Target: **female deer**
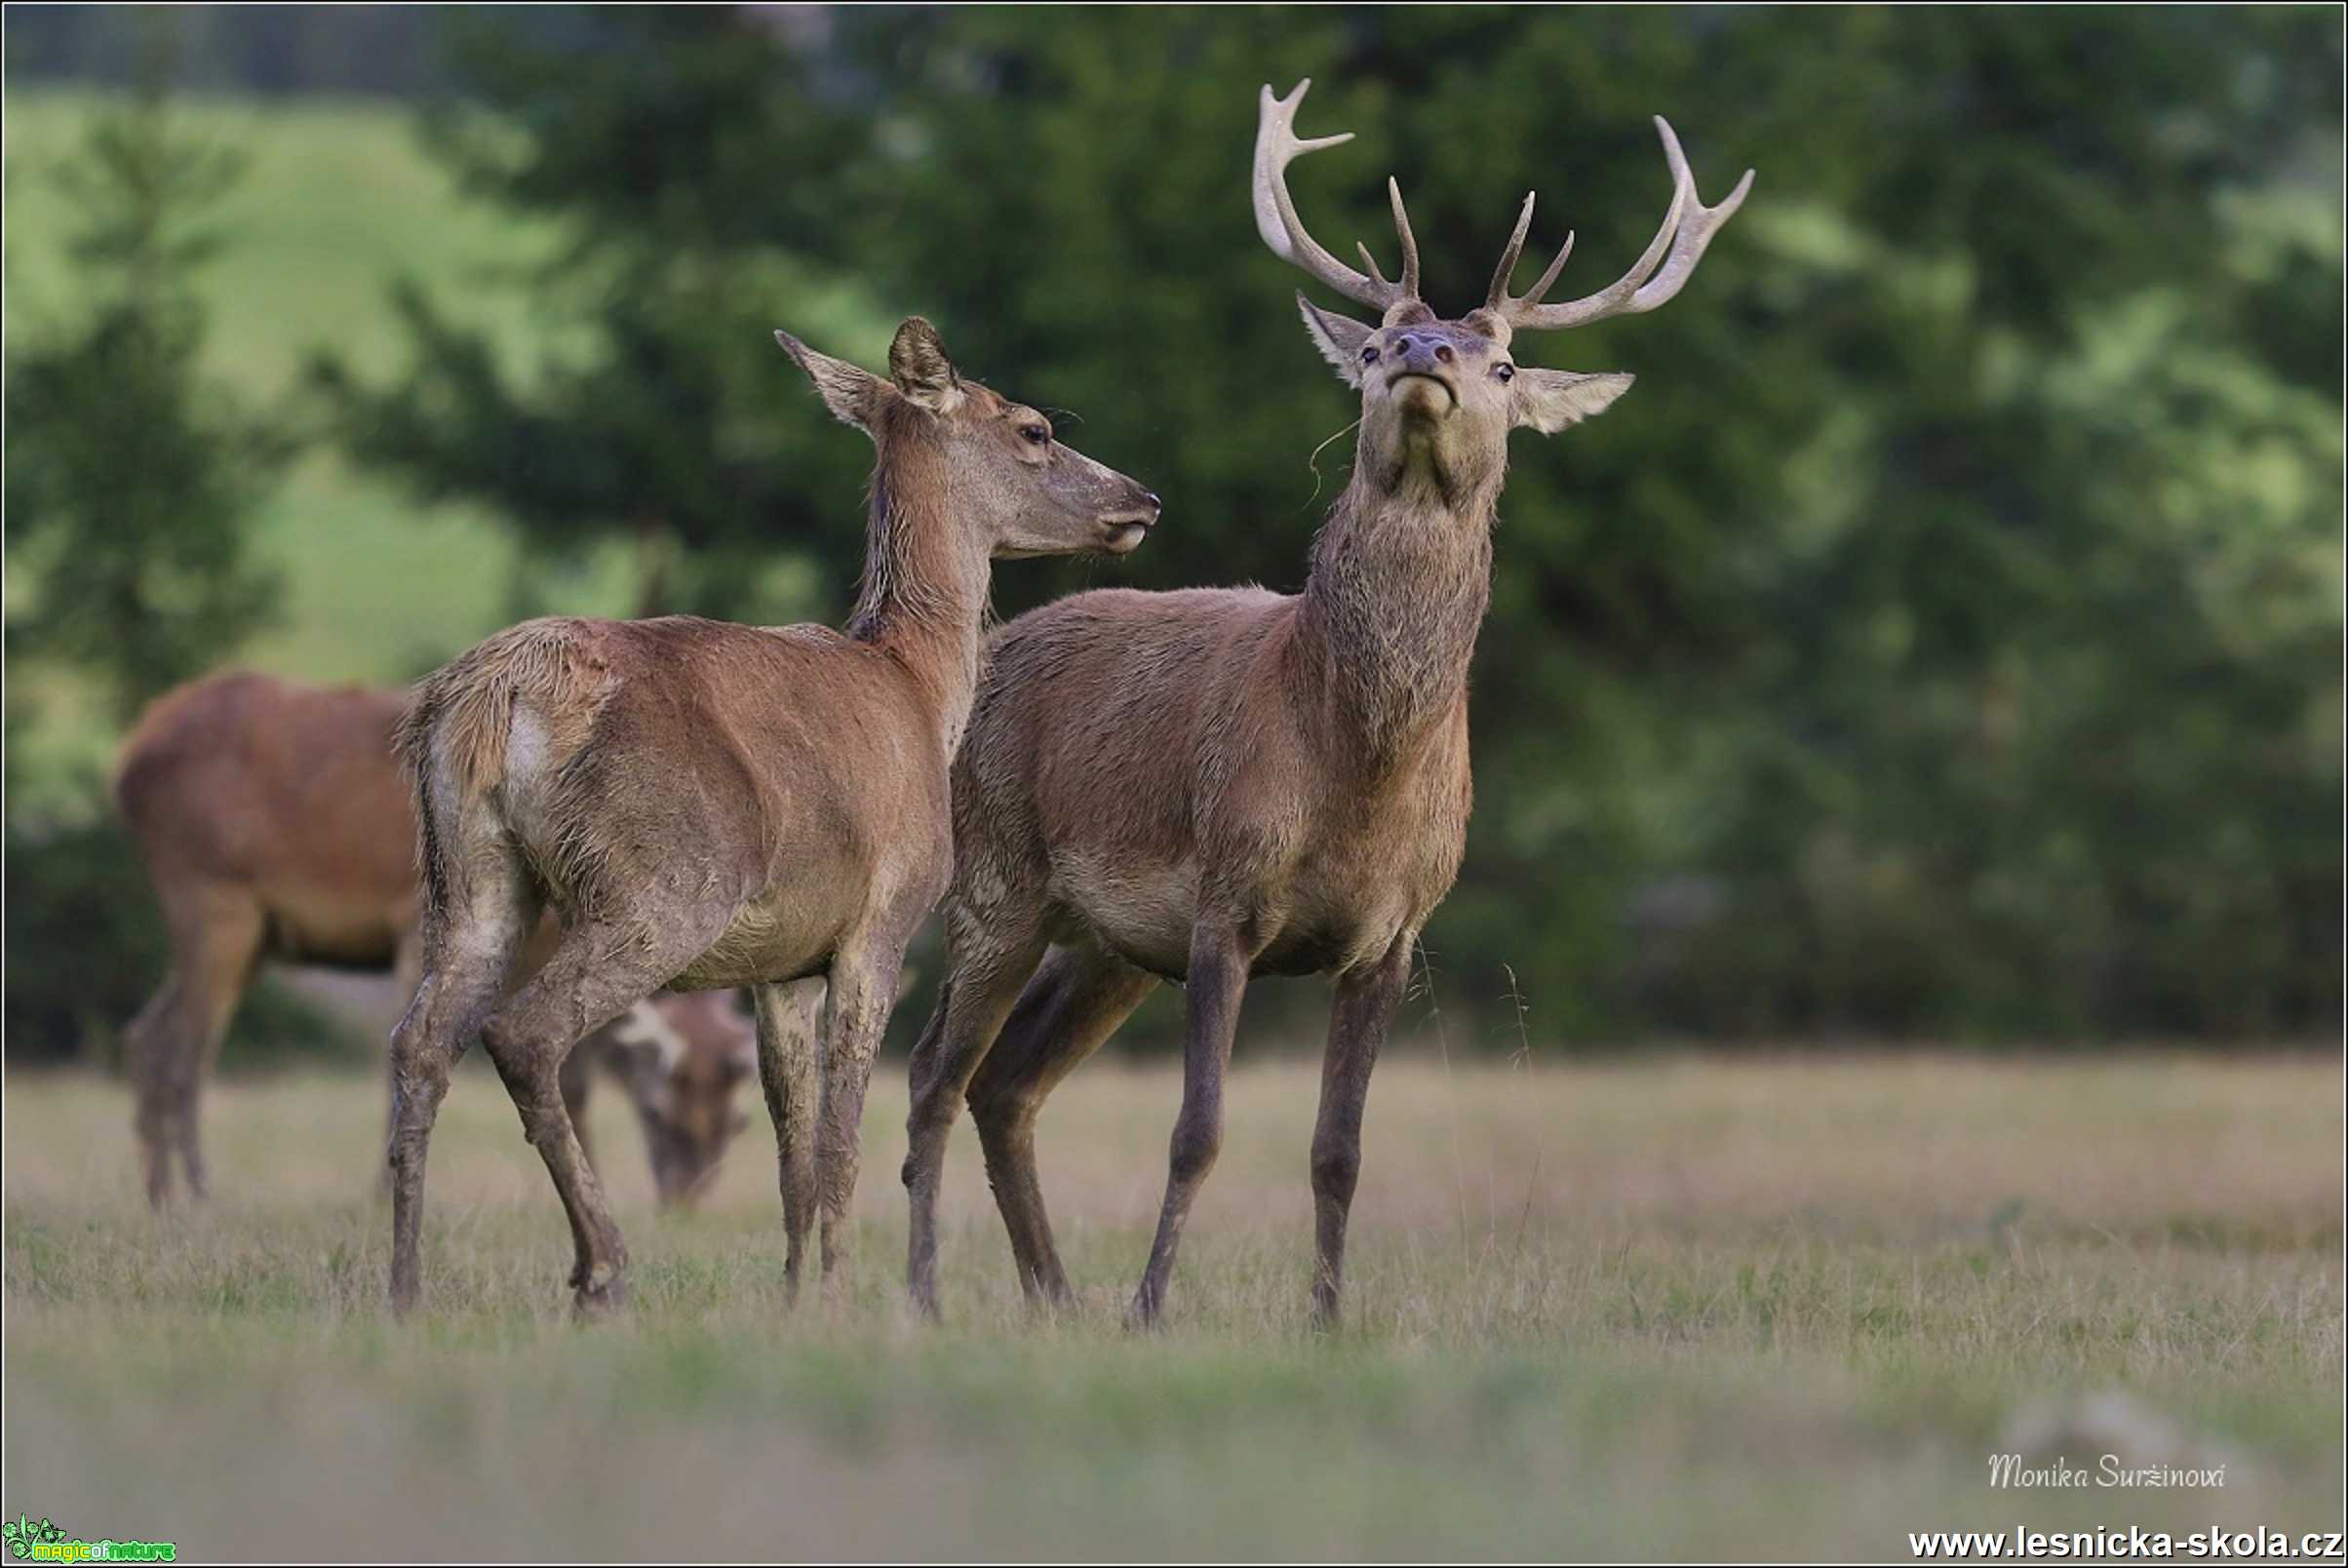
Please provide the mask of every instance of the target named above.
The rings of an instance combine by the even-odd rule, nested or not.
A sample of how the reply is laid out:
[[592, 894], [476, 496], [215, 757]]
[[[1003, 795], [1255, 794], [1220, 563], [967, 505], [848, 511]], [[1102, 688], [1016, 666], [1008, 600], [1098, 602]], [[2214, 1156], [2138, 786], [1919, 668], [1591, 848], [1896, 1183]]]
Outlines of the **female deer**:
[[1252, 589], [1082, 593], [1033, 611], [1000, 630], [954, 784], [959, 864], [947, 906], [948, 974], [911, 1064], [909, 1287], [934, 1313], [935, 1204], [945, 1141], [966, 1093], [1026, 1292], [1053, 1302], [1070, 1296], [1035, 1171], [1034, 1124], [1043, 1098], [1164, 978], [1189, 991], [1184, 1088], [1157, 1234], [1132, 1310], [1145, 1322], [1160, 1313], [1186, 1215], [1220, 1148], [1223, 1082], [1244, 987], [1251, 975], [1333, 972], [1338, 981], [1311, 1165], [1316, 1211], [1315, 1320], [1334, 1321], [1368, 1079], [1424, 923], [1453, 882], [1470, 805], [1466, 679], [1488, 596], [1493, 524], [1512, 427], [1554, 432], [1607, 409], [1632, 378], [1519, 367], [1508, 351], [1514, 332], [1573, 327], [1668, 301], [1749, 188], [1750, 174], [1718, 208], [1702, 207], [1676, 138], [1659, 119], [1675, 187], [1663, 225], [1630, 274], [1587, 299], [1542, 305], [1566, 253], [1522, 298], [1506, 292], [1532, 216], [1529, 196], [1482, 308], [1447, 323], [1419, 299], [1416, 243], [1389, 180], [1403, 258], [1400, 283], [1351, 271], [1305, 232], [1284, 185], [1289, 161], [1350, 137], [1297, 140], [1292, 119], [1309, 82], [1281, 100], [1264, 89], [1252, 197], [1263, 239], [1334, 291], [1384, 312], [1377, 326], [1327, 314], [1298, 296], [1309, 333], [1362, 403], [1355, 469], [1315, 543], [1308, 585], [1295, 597]]
[[[411, 797], [391, 751], [404, 695], [363, 687], [306, 687], [255, 672], [227, 672], [177, 687], [150, 703], [124, 747], [115, 782], [116, 802], [165, 917], [172, 961], [163, 985], [125, 1032], [137, 1100], [137, 1128], [150, 1203], [161, 1208], [172, 1196], [175, 1153], [192, 1196], [205, 1197], [208, 1185], [198, 1118], [200, 1094], [231, 1017], [265, 960], [389, 972], [409, 995], [420, 962]], [[689, 1204], [710, 1181], [743, 1118], [733, 1106], [738, 1084], [756, 1066], [751, 1025], [725, 996], [655, 996], [587, 1039], [568, 1062], [563, 1088], [575, 1126], [589, 1099], [593, 1061], [609, 1068], [637, 1112], [662, 1204]], [[520, 978], [560, 935], [542, 922], [515, 974]]]
[[[761, 1075], [778, 1137], [790, 1279], [796, 1288], [813, 1209], [820, 1202], [826, 1283], [844, 1259], [861, 1105], [908, 939], [943, 889], [951, 863], [947, 776], [978, 678], [981, 625], [992, 557], [1133, 550], [1158, 516], [1158, 499], [1137, 483], [1057, 444], [1042, 414], [959, 376], [933, 328], [915, 317], [895, 333], [887, 380], [775, 334], [838, 418], [866, 430], [878, 448], [862, 595], [844, 633], [816, 626], [754, 628], [678, 616], [638, 622], [561, 618], [530, 621], [492, 638], [422, 682], [403, 723], [398, 746], [416, 787], [423, 879], [426, 978], [394, 1035], [392, 1304], [405, 1311], [419, 1294], [418, 1233], [427, 1140], [454, 1060], [479, 1033], [561, 1195], [574, 1237], [573, 1292], [582, 1310], [624, 1301], [628, 1256], [563, 1107], [559, 1069], [579, 1037], [656, 988], [755, 987]], [[548, 902], [560, 912], [565, 935], [551, 958], [510, 1000], [497, 1000], [520, 941]], [[815, 976], [828, 981], [822, 1092], [805, 1016]]]

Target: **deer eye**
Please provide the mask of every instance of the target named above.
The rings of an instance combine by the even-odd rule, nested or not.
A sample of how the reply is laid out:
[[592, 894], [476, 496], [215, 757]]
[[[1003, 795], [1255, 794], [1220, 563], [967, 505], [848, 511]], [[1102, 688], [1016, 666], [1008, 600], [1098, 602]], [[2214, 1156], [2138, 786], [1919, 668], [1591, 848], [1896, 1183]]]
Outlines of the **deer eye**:
[[1020, 436], [1031, 444], [1039, 447], [1045, 445], [1051, 437], [1047, 428], [1039, 423], [1033, 423], [1021, 427], [1019, 431]]
[[1379, 357], [1379, 351], [1374, 345], [1363, 348], [1361, 355], [1362, 363], [1366, 364], [1375, 363]]
[[1495, 367], [1494, 373], [1504, 384], [1511, 380], [1515, 373], [1514, 366], [1503, 362]]

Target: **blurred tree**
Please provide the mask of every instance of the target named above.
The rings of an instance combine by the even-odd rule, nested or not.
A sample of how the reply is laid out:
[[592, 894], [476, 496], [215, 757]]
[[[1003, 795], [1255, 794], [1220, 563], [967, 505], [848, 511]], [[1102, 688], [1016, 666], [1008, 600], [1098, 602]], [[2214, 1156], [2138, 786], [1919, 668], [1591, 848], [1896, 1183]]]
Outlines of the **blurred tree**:
[[72, 248], [97, 301], [85, 324], [64, 334], [10, 343], [6, 403], [11, 552], [34, 587], [11, 605], [6, 644], [11, 664], [29, 658], [99, 673], [117, 716], [126, 719], [161, 689], [203, 669], [248, 635], [273, 606], [274, 578], [250, 559], [242, 526], [294, 449], [282, 417], [249, 413], [198, 373], [206, 322], [190, 274], [217, 249], [218, 237], [202, 226], [206, 211], [238, 177], [234, 153], [182, 136], [171, 125], [164, 98], [165, 66], [158, 56], [127, 108], [96, 120], [79, 154], [55, 173], [86, 216]]
[[[179, 6], [173, 77], [182, 90], [268, 94], [316, 93], [417, 94], [450, 86], [432, 8], [393, 6], [184, 4]], [[7, 64], [11, 86], [64, 80], [136, 86], [147, 70], [141, 28], [125, 25], [125, 8], [55, 4], [10, 5]]]
[[[315, 370], [358, 457], [406, 475], [424, 495], [488, 497], [518, 525], [534, 572], [560, 567], [586, 539], [617, 533], [644, 548], [643, 608], [739, 616], [817, 613], [798, 551], [843, 575], [862, 562], [859, 492], [867, 454], [827, 428], [770, 335], [778, 325], [842, 354], [886, 344], [886, 328], [860, 296], [814, 265], [844, 253], [824, 172], [843, 162], [860, 122], [820, 106], [805, 63], [772, 32], [736, 13], [679, 7], [575, 12], [561, 36], [515, 28], [510, 19], [453, 20], [452, 50], [489, 107], [451, 107], [430, 122], [435, 144], [476, 191], [574, 221], [577, 241], [533, 282], [585, 348], [520, 369], [502, 366], [484, 338], [453, 326], [412, 286], [397, 293], [416, 345], [414, 374], [398, 386], [362, 386], [338, 358], [324, 355]], [[515, 609], [534, 608], [526, 576]]]
[[1756, 164], [1758, 192], [1676, 304], [1655, 315], [1519, 345], [1535, 359], [1643, 375], [1614, 414], [1559, 440], [1518, 442], [1476, 691], [1478, 807], [1463, 882], [1428, 935], [1450, 1007], [1499, 995], [1508, 965], [1545, 1030], [2095, 1035], [2328, 1028], [2340, 1004], [2340, 17], [2313, 10], [1134, 9], [1063, 17], [1024, 7], [775, 13], [595, 12], [558, 42], [484, 25], [466, 44], [483, 118], [452, 123], [442, 143], [484, 190], [575, 222], [580, 244], [547, 291], [596, 324], [596, 351], [513, 375], [413, 299], [419, 368], [405, 386], [338, 389], [359, 450], [445, 490], [506, 505], [547, 555], [656, 519], [699, 565], [672, 601], [721, 610], [742, 604], [752, 559], [802, 558], [836, 609], [857, 558], [845, 450], [788, 401], [762, 329], [849, 299], [873, 326], [837, 346], [870, 354], [895, 310], [932, 314], [965, 365], [1084, 415], [1080, 444], [1162, 490], [1167, 525], [1128, 566], [1022, 568], [998, 579], [1005, 610], [1094, 581], [1299, 583], [1319, 511], [1338, 488], [1350, 403], [1308, 346], [1289, 301], [1300, 279], [1256, 241], [1245, 192], [1257, 83], [1319, 76], [1304, 129], [1359, 133], [1294, 177], [1315, 231], [1386, 238], [1380, 176], [1400, 176], [1440, 309], [1474, 304], [1524, 187], [1546, 189], [1536, 241], [1581, 231], [1567, 291], [1609, 280], [1651, 233], [1668, 189], [1646, 116], [1671, 114], [1709, 196]]
[[[62, 335], [11, 335], [6, 380], [9, 572], [6, 816], [7, 972], [5, 1026], [13, 1054], [58, 1053], [108, 1036], [141, 1001], [163, 968], [160, 926], [134, 853], [106, 813], [104, 782], [74, 763], [37, 757], [29, 718], [38, 700], [98, 700], [125, 722], [153, 694], [213, 665], [271, 611], [276, 582], [247, 552], [244, 524], [294, 448], [282, 416], [245, 412], [197, 372], [206, 325], [189, 279], [218, 243], [201, 224], [207, 209], [237, 176], [234, 154], [185, 137], [172, 126], [164, 94], [173, 39], [168, 22], [148, 18], [140, 88], [124, 108], [96, 121], [79, 154], [58, 171], [86, 216], [73, 248], [96, 302], [83, 325]], [[274, 998], [248, 1016], [241, 1040], [317, 1038], [315, 1014]]]

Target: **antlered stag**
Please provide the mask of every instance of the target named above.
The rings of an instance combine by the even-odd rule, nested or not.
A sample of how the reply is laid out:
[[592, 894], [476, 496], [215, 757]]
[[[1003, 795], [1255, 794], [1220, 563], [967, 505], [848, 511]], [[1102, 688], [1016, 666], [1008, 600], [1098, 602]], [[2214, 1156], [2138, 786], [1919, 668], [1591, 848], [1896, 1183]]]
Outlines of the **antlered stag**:
[[[862, 593], [844, 633], [818, 626], [757, 628], [695, 619], [530, 621], [489, 640], [421, 683], [401, 729], [400, 752], [416, 785], [424, 872], [425, 979], [394, 1037], [392, 1303], [406, 1310], [419, 1293], [418, 1232], [427, 1139], [454, 1059], [479, 1033], [561, 1195], [575, 1239], [573, 1290], [582, 1310], [624, 1300], [628, 1257], [556, 1089], [561, 1062], [582, 1034], [657, 987], [754, 986], [763, 1083], [777, 1129], [789, 1279], [796, 1288], [813, 1209], [819, 1202], [827, 1284], [844, 1259], [861, 1105], [909, 938], [944, 889], [952, 859], [948, 771], [976, 686], [992, 557], [1132, 550], [1157, 517], [1158, 500], [1139, 484], [1058, 444], [1043, 414], [959, 376], [933, 328], [915, 317], [895, 333], [886, 380], [776, 333], [835, 415], [865, 430], [877, 446]], [[501, 977], [545, 904], [562, 913], [564, 939], [536, 976], [500, 1005]], [[816, 976], [828, 981], [821, 1088], [807, 1016]]]
[[[166, 921], [172, 961], [164, 984], [127, 1031], [149, 1201], [161, 1206], [172, 1196], [175, 1154], [189, 1190], [200, 1198], [208, 1187], [198, 1122], [200, 1091], [222, 1035], [262, 960], [269, 959], [397, 973], [404, 1001], [417, 974], [414, 824], [411, 798], [390, 750], [403, 695], [355, 687], [322, 689], [239, 671], [181, 686], [152, 702], [125, 745], [115, 780], [118, 810], [135, 839]], [[727, 998], [658, 998], [595, 1037], [565, 1082], [574, 1121], [588, 1103], [590, 1059], [601, 1060], [620, 1080], [644, 1130], [661, 1201], [685, 1202], [707, 1183], [742, 1118], [732, 1101], [756, 1062], [751, 1023]], [[533, 944], [550, 949], [552, 929], [540, 930]]]
[[1362, 402], [1355, 468], [1314, 543], [1308, 585], [1295, 597], [1255, 589], [1083, 593], [1036, 609], [999, 630], [955, 779], [958, 866], [946, 908], [948, 973], [911, 1063], [909, 1289], [935, 1313], [935, 1212], [944, 1147], [962, 1098], [971, 1106], [1023, 1286], [1032, 1300], [1064, 1301], [1071, 1295], [1045, 1214], [1033, 1149], [1042, 1100], [1164, 978], [1189, 992], [1184, 1084], [1159, 1223], [1132, 1313], [1145, 1322], [1160, 1314], [1187, 1213], [1220, 1148], [1223, 1083], [1244, 987], [1252, 974], [1334, 973], [1337, 983], [1310, 1168], [1316, 1211], [1315, 1321], [1335, 1321], [1368, 1080], [1424, 923], [1455, 880], [1470, 806], [1467, 675], [1490, 590], [1491, 539], [1511, 428], [1555, 432], [1607, 409], [1632, 378], [1521, 367], [1509, 351], [1516, 333], [1572, 327], [1662, 305], [1682, 288], [1713, 234], [1745, 198], [1751, 174], [1715, 209], [1702, 206], [1676, 137], [1658, 119], [1674, 189], [1656, 239], [1623, 280], [1579, 301], [1544, 305], [1565, 251], [1523, 297], [1507, 292], [1533, 212], [1529, 196], [1480, 309], [1445, 322], [1420, 298], [1418, 254], [1398, 189], [1389, 182], [1403, 259], [1398, 283], [1353, 271], [1312, 241], [1284, 184], [1291, 159], [1350, 137], [1296, 138], [1293, 119], [1309, 81], [1281, 100], [1264, 89], [1252, 191], [1259, 231], [1270, 248], [1341, 294], [1383, 312], [1375, 326], [1298, 302], [1311, 336]]

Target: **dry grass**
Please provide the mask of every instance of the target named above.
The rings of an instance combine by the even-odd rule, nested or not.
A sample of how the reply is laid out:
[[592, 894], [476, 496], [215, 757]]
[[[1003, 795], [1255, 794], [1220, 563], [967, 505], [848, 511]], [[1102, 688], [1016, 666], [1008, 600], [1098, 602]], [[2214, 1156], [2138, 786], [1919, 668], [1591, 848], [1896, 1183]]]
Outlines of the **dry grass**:
[[[186, 1554], [1183, 1556], [1874, 1554], [1904, 1549], [1905, 1529], [2042, 1523], [2337, 1526], [2342, 1410], [2342, 1078], [2336, 1061], [1658, 1060], [1605, 1066], [1445, 1069], [1404, 1053], [1374, 1088], [1347, 1334], [1318, 1342], [1304, 1331], [1311, 1068], [1256, 1066], [1234, 1078], [1225, 1154], [1194, 1219], [1168, 1332], [1137, 1338], [1117, 1323], [1154, 1218], [1176, 1085], [1169, 1068], [1089, 1067], [1057, 1097], [1041, 1130], [1046, 1180], [1084, 1309], [1060, 1323], [1024, 1315], [965, 1125], [949, 1175], [945, 1328], [920, 1329], [900, 1309], [902, 1079], [885, 1066], [868, 1130], [858, 1293], [843, 1309], [783, 1311], [768, 1136], [748, 1134], [703, 1213], [656, 1217], [623, 1108], [604, 1095], [596, 1117], [638, 1265], [636, 1305], [622, 1320], [581, 1328], [565, 1312], [567, 1237], [494, 1079], [465, 1073], [436, 1140], [423, 1317], [398, 1326], [380, 1312], [387, 1223], [370, 1189], [382, 1108], [373, 1082], [323, 1077], [228, 1085], [210, 1107], [218, 1200], [193, 1219], [151, 1220], [138, 1201], [119, 1087], [81, 1078], [12, 1078], [6, 1104], [7, 1509], [49, 1513], [85, 1534], [177, 1539]], [[2222, 1457], [2229, 1480], [2218, 1491], [2024, 1494], [1988, 1489], [1985, 1457], [2007, 1437], [2117, 1389], [2129, 1396], [2119, 1433], [2078, 1437], [2153, 1461]]]

